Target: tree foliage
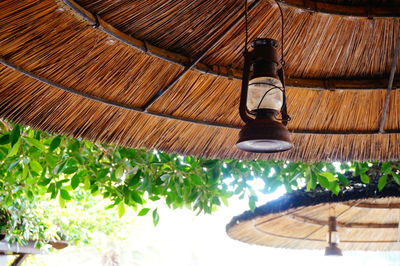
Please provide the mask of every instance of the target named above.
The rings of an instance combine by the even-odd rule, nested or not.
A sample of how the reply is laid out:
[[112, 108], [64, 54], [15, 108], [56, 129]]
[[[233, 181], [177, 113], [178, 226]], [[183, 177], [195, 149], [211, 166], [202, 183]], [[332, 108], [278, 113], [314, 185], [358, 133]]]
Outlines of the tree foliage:
[[[381, 190], [389, 180], [400, 183], [399, 162], [325, 163], [309, 163], [281, 161], [245, 161], [230, 159], [205, 159], [153, 151], [139, 150], [111, 145], [94, 143], [88, 141], [51, 134], [8, 123], [3, 121], [0, 136], [0, 196], [1, 206], [7, 218], [1, 228], [10, 240], [22, 242], [27, 239], [44, 239], [47, 226], [41, 224], [34, 212], [35, 201], [51, 199], [58, 200], [61, 207], [73, 200], [77, 200], [82, 194], [87, 193], [108, 199], [111, 203], [108, 208], [116, 208], [122, 217], [128, 207], [132, 207], [141, 215], [152, 215], [154, 224], [160, 220], [156, 209], [150, 209], [148, 202], [163, 200], [171, 208], [187, 207], [197, 212], [210, 213], [217, 207], [234, 195], [248, 199], [250, 208], [254, 208], [257, 201], [257, 193], [251, 185], [253, 181], [262, 182], [263, 186], [262, 193], [268, 193], [283, 185], [287, 191], [305, 186], [310, 191], [318, 185], [335, 193], [339, 193], [340, 187], [349, 184], [345, 172], [351, 172], [367, 184], [371, 178], [379, 179], [378, 186]], [[24, 228], [24, 222], [30, 226]]]

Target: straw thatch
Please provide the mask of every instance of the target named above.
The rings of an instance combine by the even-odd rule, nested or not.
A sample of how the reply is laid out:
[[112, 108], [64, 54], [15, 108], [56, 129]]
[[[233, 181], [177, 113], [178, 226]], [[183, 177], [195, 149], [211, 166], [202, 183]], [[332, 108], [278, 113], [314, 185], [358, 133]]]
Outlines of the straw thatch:
[[[291, 151], [275, 155], [261, 155], [242, 152], [234, 147], [241, 123], [238, 113], [244, 32], [243, 1], [235, 0], [191, 1], [110, 1], [35, 0], [29, 1], [4, 0], [0, 5], [0, 116], [18, 122], [49, 131], [137, 148], [155, 148], [166, 151], [207, 157], [270, 158], [310, 161], [321, 160], [396, 160], [400, 158], [400, 95], [396, 87], [400, 84], [396, 77], [391, 91], [387, 89], [400, 24], [396, 14], [377, 15], [371, 20], [371, 10], [368, 16], [352, 17], [315, 12], [283, 4], [285, 19], [285, 55], [288, 90], [288, 108], [293, 121], [288, 126], [293, 133], [295, 148]], [[280, 21], [277, 6], [269, 1], [249, 0], [250, 38], [269, 37], [280, 39]], [[386, 97], [390, 100], [385, 111]]]
[[258, 208], [254, 212], [248, 211], [239, 216], [233, 218], [227, 226], [227, 232], [230, 237], [247, 243], [283, 248], [300, 249], [324, 249], [327, 245], [328, 220], [329, 216], [335, 216], [337, 220], [337, 228], [340, 238], [340, 250], [380, 250], [385, 251], [400, 250], [399, 224], [400, 220], [400, 187], [395, 184], [391, 184], [381, 191], [377, 191], [376, 185], [359, 185], [350, 187], [340, 192], [338, 196], [326, 191], [309, 192], [299, 191], [285, 195]]

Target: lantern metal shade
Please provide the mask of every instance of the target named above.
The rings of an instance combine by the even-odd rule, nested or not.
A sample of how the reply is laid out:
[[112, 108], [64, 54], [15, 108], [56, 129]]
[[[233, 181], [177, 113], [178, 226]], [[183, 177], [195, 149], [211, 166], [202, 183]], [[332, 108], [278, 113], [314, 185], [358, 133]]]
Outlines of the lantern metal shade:
[[[270, 153], [287, 151], [293, 147], [291, 140], [290, 134], [286, 126], [288, 116], [286, 110], [286, 103], [284, 90], [279, 88], [282, 92], [283, 96], [283, 107], [279, 110], [262, 108], [254, 110], [249, 110], [247, 106], [249, 83], [250, 79], [262, 77], [274, 78], [280, 80], [284, 85], [283, 74], [283, 70], [276, 49], [277, 45], [277, 41], [272, 39], [257, 39], [252, 42], [253, 51], [246, 51], [244, 55], [245, 59], [242, 82], [242, 87], [239, 111], [242, 120], [246, 123], [242, 128], [239, 134], [239, 139], [235, 146], [243, 151], [259, 153]], [[277, 119], [279, 112], [282, 114], [282, 122]], [[268, 89], [261, 100], [268, 96]]]

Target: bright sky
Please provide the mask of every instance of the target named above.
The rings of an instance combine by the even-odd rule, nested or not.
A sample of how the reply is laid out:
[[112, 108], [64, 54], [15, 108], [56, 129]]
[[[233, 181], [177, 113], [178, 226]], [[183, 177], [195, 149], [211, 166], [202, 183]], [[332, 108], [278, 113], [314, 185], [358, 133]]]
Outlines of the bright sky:
[[[224, 207], [212, 215], [204, 215], [196, 216], [190, 210], [171, 210], [164, 206], [159, 206], [160, 222], [157, 227], [152, 226], [151, 216], [135, 218], [135, 222], [127, 233], [127, 240], [120, 242], [111, 241], [105, 237], [99, 237], [96, 245], [83, 250], [72, 247], [67, 248], [60, 254], [53, 254], [42, 256], [43, 260], [40, 265], [55, 265], [59, 266], [74, 265], [97, 266], [114, 255], [121, 265], [160, 266], [262, 266], [270, 265], [323, 266], [335, 265], [348, 266], [389, 266], [400, 265], [400, 252], [344, 252], [344, 256], [335, 258], [323, 256], [324, 251], [285, 250], [251, 245], [230, 239], [225, 232], [225, 226], [233, 216], [237, 215], [248, 209], [246, 200], [237, 200], [232, 200], [229, 207]], [[280, 189], [274, 194], [262, 196], [261, 203], [273, 199], [284, 193], [284, 189]]]

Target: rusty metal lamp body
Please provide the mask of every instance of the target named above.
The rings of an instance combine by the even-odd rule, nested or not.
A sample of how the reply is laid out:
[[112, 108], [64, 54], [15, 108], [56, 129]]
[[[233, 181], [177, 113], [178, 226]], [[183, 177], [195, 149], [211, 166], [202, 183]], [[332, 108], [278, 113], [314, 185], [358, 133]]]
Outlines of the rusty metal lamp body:
[[[239, 133], [239, 139], [236, 145], [239, 149], [250, 152], [265, 153], [282, 152], [291, 149], [293, 146], [289, 132], [286, 126], [290, 118], [287, 113], [286, 104], [286, 98], [284, 88], [284, 78], [283, 69], [276, 50], [277, 45], [277, 41], [272, 39], [257, 39], [252, 42], [253, 51], [245, 51], [244, 55], [245, 59], [242, 83], [241, 97], [239, 110], [242, 120], [246, 123]], [[277, 118], [280, 112], [282, 119]]]
[[339, 235], [336, 228], [336, 217], [332, 216], [329, 217], [329, 222], [328, 241], [328, 245], [325, 249], [325, 256], [342, 256], [342, 252], [338, 246], [339, 242]]

